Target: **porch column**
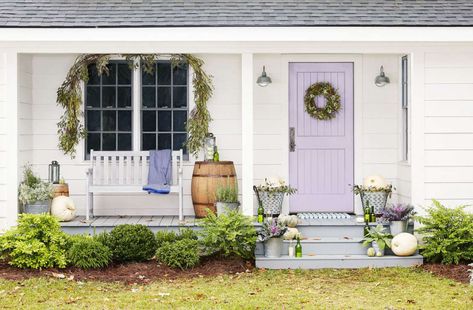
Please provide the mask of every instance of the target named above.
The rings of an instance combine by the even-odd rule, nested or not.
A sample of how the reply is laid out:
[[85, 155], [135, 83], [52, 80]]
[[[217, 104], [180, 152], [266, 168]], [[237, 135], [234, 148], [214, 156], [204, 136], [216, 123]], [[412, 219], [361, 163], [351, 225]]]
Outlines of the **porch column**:
[[0, 210], [0, 217], [2, 217], [0, 224], [0, 230], [6, 229], [16, 224], [18, 209], [17, 187], [19, 182], [18, 175], [19, 171], [18, 162], [18, 67], [18, 56], [16, 51], [7, 51], [0, 55], [0, 141], [3, 137], [4, 143], [0, 143], [0, 169], [5, 171], [4, 177], [0, 179]]
[[242, 91], [242, 114], [241, 118], [242, 122], [242, 199], [242, 212], [246, 215], [253, 215], [253, 162], [253, 156], [254, 152], [253, 147], [253, 86], [255, 82], [253, 75], [253, 53], [243, 53], [241, 56], [241, 75], [242, 79], [241, 83]]

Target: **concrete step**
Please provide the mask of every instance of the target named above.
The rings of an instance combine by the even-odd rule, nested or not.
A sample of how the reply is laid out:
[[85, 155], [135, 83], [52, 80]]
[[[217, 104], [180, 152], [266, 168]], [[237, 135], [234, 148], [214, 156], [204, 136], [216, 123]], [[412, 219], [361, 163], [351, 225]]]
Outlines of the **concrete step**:
[[409, 257], [401, 257], [388, 255], [381, 257], [369, 257], [365, 255], [305, 255], [301, 258], [295, 258], [284, 255], [279, 258], [268, 258], [261, 255], [256, 256], [256, 268], [275, 269], [313, 269], [336, 268], [361, 268], [406, 267], [420, 265], [423, 263], [423, 257], [417, 254]]
[[[304, 253], [310, 254], [321, 255], [338, 254], [343, 255], [366, 254], [367, 248], [362, 246], [362, 238], [351, 238], [327, 237], [321, 238], [312, 238], [301, 240], [302, 247]], [[255, 254], [260, 255], [264, 254], [264, 246], [262, 243], [258, 243], [256, 249]], [[282, 253], [283, 255], [288, 254], [288, 248], [290, 244], [290, 241], [284, 241]], [[297, 244], [293, 240], [293, 245]]]

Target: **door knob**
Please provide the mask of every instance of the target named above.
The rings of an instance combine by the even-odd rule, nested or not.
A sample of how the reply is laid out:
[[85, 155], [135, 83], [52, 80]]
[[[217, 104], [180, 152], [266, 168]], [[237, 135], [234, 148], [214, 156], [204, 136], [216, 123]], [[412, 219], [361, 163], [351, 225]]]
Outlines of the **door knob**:
[[290, 127], [289, 130], [289, 151], [291, 152], [295, 152], [296, 143], [295, 142], [295, 129], [294, 127]]

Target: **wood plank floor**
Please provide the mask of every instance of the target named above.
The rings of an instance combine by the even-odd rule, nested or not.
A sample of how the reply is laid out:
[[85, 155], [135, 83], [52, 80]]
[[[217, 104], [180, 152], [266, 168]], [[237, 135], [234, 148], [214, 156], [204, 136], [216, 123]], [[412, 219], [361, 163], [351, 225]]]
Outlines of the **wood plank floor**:
[[104, 227], [113, 227], [122, 224], [140, 224], [151, 227], [167, 227], [190, 226], [195, 226], [195, 218], [190, 216], [186, 216], [183, 223], [180, 223], [178, 216], [98, 216], [91, 219], [87, 222], [84, 216], [77, 216], [73, 221], [67, 222], [61, 222], [61, 227], [88, 227], [90, 226], [95, 227], [99, 226]]

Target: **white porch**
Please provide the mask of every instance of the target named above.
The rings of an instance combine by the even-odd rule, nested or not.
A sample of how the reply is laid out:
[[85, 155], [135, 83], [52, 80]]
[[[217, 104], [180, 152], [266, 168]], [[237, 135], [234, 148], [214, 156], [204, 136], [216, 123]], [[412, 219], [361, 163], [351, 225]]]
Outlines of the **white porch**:
[[[451, 48], [440, 44], [427, 51], [407, 42], [403, 44], [350, 42], [324, 43], [312, 41], [304, 43], [298, 42], [233, 43], [229, 44], [202, 42], [197, 44], [186, 42], [173, 43], [153, 42], [138, 42], [131, 47], [129, 43], [75, 43], [60, 47], [54, 44], [44, 43], [34, 46], [25, 42], [16, 49], [3, 53], [3, 72], [10, 77], [3, 83], [9, 91], [4, 117], [11, 129], [18, 128], [18, 134], [9, 133], [4, 135], [8, 142], [8, 150], [3, 152], [9, 159], [3, 168], [8, 176], [3, 203], [7, 207], [3, 218], [13, 224], [16, 214], [16, 185], [21, 177], [21, 166], [27, 162], [32, 162], [36, 170], [45, 178], [48, 164], [54, 159], [60, 162], [63, 176], [69, 184], [71, 193], [79, 209], [79, 214], [84, 214], [84, 187], [85, 171], [88, 166], [82, 155], [85, 146], [79, 145], [76, 159], [68, 159], [57, 150], [56, 123], [62, 112], [55, 104], [56, 91], [76, 55], [80, 53], [103, 52], [196, 52], [206, 63], [206, 71], [213, 76], [215, 91], [209, 105], [213, 120], [210, 129], [217, 137], [221, 159], [234, 160], [240, 183], [243, 209], [246, 214], [254, 213], [256, 201], [251, 187], [266, 176], [277, 175], [288, 178], [288, 122], [287, 103], [288, 81], [287, 66], [289, 62], [326, 62], [353, 61], [355, 69], [355, 183], [360, 183], [365, 175], [382, 174], [398, 189], [393, 199], [421, 204], [428, 198], [424, 192], [423, 172], [424, 168], [424, 111], [423, 90], [425, 53], [432, 51], [445, 53]], [[104, 196], [96, 197], [97, 214], [105, 216], [123, 215], [160, 216], [177, 214], [177, 203], [172, 198], [141, 195]], [[410, 162], [402, 162], [400, 150], [401, 133], [399, 91], [399, 57], [406, 54], [411, 56], [411, 119], [417, 119], [412, 124], [410, 134], [412, 148]], [[184, 165], [185, 216], [193, 216], [190, 192], [190, 182], [193, 164], [193, 159]], [[382, 64], [392, 83], [382, 88], [376, 87], [373, 81]], [[262, 89], [255, 82], [264, 64], [273, 84]], [[464, 47], [459, 44], [456, 48], [461, 52]], [[16, 91], [11, 91], [11, 85], [16, 85]]]

